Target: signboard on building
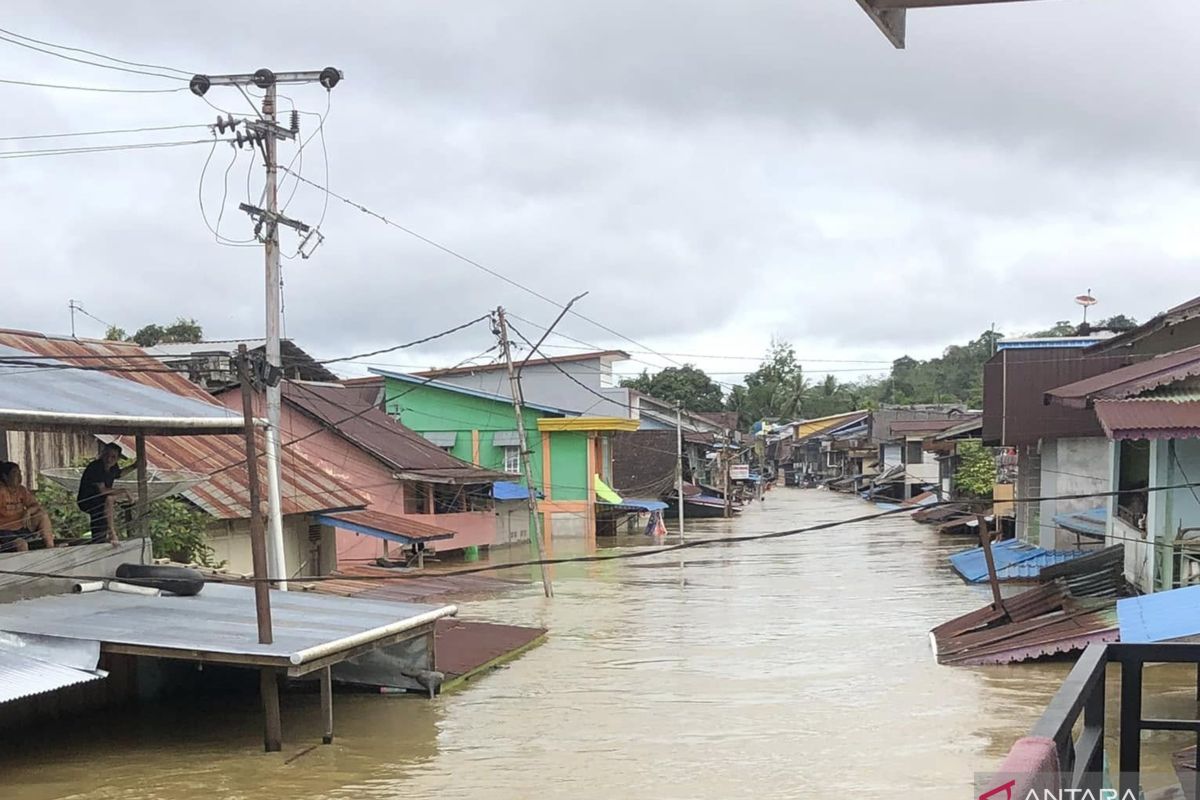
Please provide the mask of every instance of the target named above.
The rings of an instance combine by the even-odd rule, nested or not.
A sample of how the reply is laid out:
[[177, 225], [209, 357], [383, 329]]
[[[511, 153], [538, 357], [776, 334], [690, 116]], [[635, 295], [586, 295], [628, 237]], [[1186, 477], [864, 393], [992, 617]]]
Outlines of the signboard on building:
[[748, 480], [750, 476], [749, 472], [750, 468], [748, 464], [732, 464], [730, 467], [730, 480]]

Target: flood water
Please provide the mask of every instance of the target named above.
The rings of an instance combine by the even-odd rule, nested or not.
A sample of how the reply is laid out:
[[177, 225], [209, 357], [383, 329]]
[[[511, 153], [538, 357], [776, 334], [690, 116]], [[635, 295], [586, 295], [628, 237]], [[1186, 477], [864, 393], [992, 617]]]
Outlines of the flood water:
[[[930, 653], [928, 629], [988, 601], [985, 590], [965, 586], [950, 572], [944, 556], [970, 543], [939, 537], [931, 528], [895, 517], [782, 539], [710, 547], [643, 559], [555, 568], [555, 598], [547, 601], [536, 583], [496, 598], [459, 604], [464, 618], [544, 626], [549, 640], [515, 662], [433, 702], [412, 697], [336, 696], [337, 740], [322, 747], [315, 697], [286, 695], [283, 754], [261, 753], [261, 718], [254, 695], [219, 701], [186, 699], [91, 717], [77, 725], [0, 752], [0, 796], [14, 800], [41, 798], [530, 798], [647, 798], [969, 797], [974, 771], [993, 769], [1013, 742], [1028, 731], [1070, 667], [1065, 662], [978, 668], [939, 667]], [[737, 519], [696, 522], [689, 535], [708, 536], [781, 530], [870, 513], [874, 508], [853, 498], [821, 491], [777, 489]], [[1186, 700], [1195, 678], [1167, 667], [1147, 669], [1146, 713], [1163, 717]], [[1159, 733], [1145, 745], [1144, 765], [1163, 770], [1168, 752], [1187, 744], [1187, 736]], [[645, 547], [642, 537], [629, 537], [627, 547]]]

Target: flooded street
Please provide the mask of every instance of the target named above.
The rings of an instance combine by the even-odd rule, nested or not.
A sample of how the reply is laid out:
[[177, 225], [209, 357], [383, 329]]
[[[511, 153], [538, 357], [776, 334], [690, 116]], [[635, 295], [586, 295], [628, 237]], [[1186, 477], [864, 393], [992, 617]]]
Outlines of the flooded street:
[[[888, 797], [914, 791], [927, 798], [967, 798], [975, 771], [993, 768], [1015, 739], [1026, 733], [1068, 670], [1066, 663], [980, 668], [938, 667], [930, 653], [928, 629], [987, 601], [984, 589], [966, 587], [949, 570], [944, 556], [965, 545], [901, 517], [782, 539], [701, 549], [651, 558], [556, 568], [556, 598], [546, 601], [536, 583], [503, 597], [461, 604], [461, 617], [546, 626], [550, 638], [512, 664], [431, 703], [414, 697], [338, 695], [335, 745], [305, 750], [320, 740], [315, 696], [286, 696], [283, 754], [260, 752], [260, 716], [254, 695], [224, 701], [194, 700], [89, 718], [86, 729], [60, 731], [48, 745], [9, 747], [0, 758], [5, 798], [439, 798], [687, 798]], [[870, 513], [872, 507], [848, 496], [780, 488], [735, 520], [697, 523], [691, 535], [766, 532]], [[1187, 741], [1178, 737], [1150, 742], [1147, 764]], [[1147, 709], [1156, 711], [1156, 675], [1148, 674]]]

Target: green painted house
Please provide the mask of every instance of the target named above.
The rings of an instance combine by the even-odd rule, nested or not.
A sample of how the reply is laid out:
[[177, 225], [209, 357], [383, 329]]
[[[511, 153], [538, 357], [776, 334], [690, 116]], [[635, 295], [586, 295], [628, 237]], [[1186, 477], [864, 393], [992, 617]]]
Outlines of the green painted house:
[[[372, 369], [383, 381], [383, 408], [397, 420], [459, 458], [482, 467], [513, 474], [513, 484], [497, 484], [497, 500], [524, 498], [521, 449], [511, 397], [388, 370]], [[526, 433], [525, 447], [530, 454], [533, 481], [540, 494], [539, 503], [547, 544], [554, 536], [581, 536], [594, 541], [597, 478], [603, 483], [611, 483], [611, 431], [637, 429], [637, 421], [623, 418], [577, 416], [563, 409], [527, 403], [522, 408]]]

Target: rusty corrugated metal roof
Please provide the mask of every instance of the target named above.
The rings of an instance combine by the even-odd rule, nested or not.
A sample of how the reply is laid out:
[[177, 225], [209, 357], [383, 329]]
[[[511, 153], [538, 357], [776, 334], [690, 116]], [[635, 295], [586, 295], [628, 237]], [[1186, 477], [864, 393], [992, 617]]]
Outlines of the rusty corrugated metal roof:
[[1155, 439], [1188, 438], [1200, 436], [1200, 402], [1178, 402], [1171, 400], [1107, 400], [1097, 401], [1094, 406], [1095, 412], [1107, 435], [1114, 439]]
[[1084, 408], [1092, 401], [1104, 399], [1125, 399], [1143, 392], [1200, 375], [1200, 346], [1194, 346], [1149, 359], [1051, 389], [1046, 392], [1047, 401], [1075, 408]]
[[[220, 519], [240, 519], [250, 517], [248, 479], [245, 463], [244, 440], [237, 436], [204, 435], [184, 437], [146, 437], [147, 459], [156, 467], [162, 469], [183, 469], [210, 474], [210, 479], [187, 491], [184, 496], [209, 514]], [[0, 344], [37, 354], [63, 359], [71, 363], [106, 367], [113, 375], [213, 405], [220, 405], [210, 394], [179, 373], [168, 369], [133, 343], [51, 336], [38, 333], [0, 329]], [[364, 507], [367, 500], [290, 448], [283, 447], [280, 480], [283, 513], [287, 515]], [[259, 452], [263, 452], [265, 445], [259, 433]], [[131, 448], [133, 442], [123, 442]]]
[[403, 426], [392, 417], [362, 397], [358, 390], [335, 384], [287, 381], [283, 385], [283, 400], [328, 428], [336, 434], [398, 472], [436, 482], [449, 482], [459, 484], [488, 483], [510, 479], [506, 474], [482, 469], [459, 459], [433, 444], [421, 435]]

